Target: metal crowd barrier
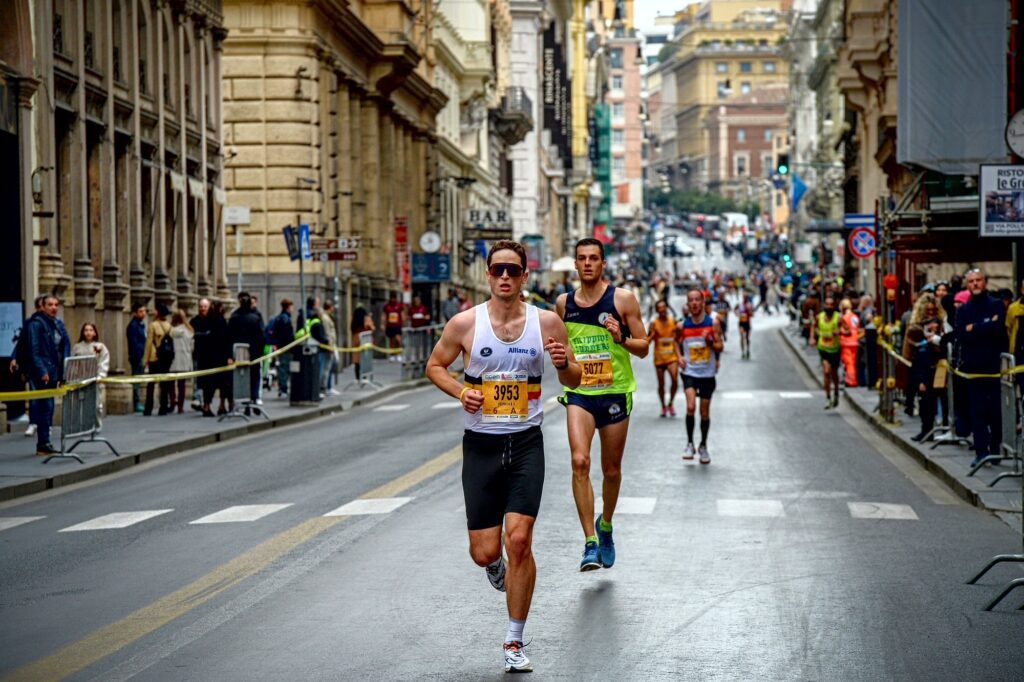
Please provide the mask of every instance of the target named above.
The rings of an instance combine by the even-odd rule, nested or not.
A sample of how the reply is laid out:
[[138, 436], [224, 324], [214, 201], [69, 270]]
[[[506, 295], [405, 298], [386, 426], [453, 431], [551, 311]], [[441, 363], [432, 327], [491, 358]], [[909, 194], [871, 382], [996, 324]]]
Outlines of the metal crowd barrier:
[[[116, 456], [120, 456], [116, 449], [108, 440], [97, 435], [100, 428], [100, 420], [98, 412], [99, 384], [94, 382], [68, 392], [63, 396], [60, 444], [60, 452], [52, 455], [43, 460], [43, 465], [55, 458], [76, 459], [80, 464], [85, 462], [77, 455], [73, 454], [73, 450], [82, 443], [99, 442], [106, 444]], [[95, 355], [67, 357], [64, 364], [64, 379], [66, 383], [75, 383], [97, 378], [98, 360]], [[68, 447], [68, 440], [78, 438]]]
[[931, 446], [931, 450], [937, 449], [940, 445], [949, 444], [967, 446], [971, 443], [966, 437], [959, 436], [956, 431], [956, 410], [954, 402], [954, 386], [955, 378], [952, 345], [947, 348], [947, 360], [948, 368], [947, 372], [946, 393], [947, 397], [946, 406], [948, 414], [943, 415], [947, 425], [937, 424], [923, 441], [926, 442], [930, 439], [934, 441]]
[[251, 397], [251, 371], [253, 366], [246, 365], [237, 367], [238, 363], [248, 363], [250, 359], [250, 353], [248, 344], [235, 343], [233, 347], [233, 357], [236, 365], [231, 371], [232, 393], [233, 408], [218, 418], [218, 422], [228, 418], [241, 418], [248, 422], [250, 414], [255, 414], [269, 420], [269, 416], [263, 408], [255, 403]]
[[373, 331], [365, 331], [358, 334], [357, 341], [361, 349], [359, 352], [360, 364], [360, 378], [356, 381], [349, 382], [343, 390], [354, 386], [360, 388], [370, 385], [379, 388], [384, 386], [375, 380], [374, 373], [374, 350], [372, 346], [374, 343]]
[[[1024, 477], [1021, 473], [1020, 463], [1021, 455], [1021, 438], [1017, 431], [1018, 420], [1020, 416], [1019, 408], [1020, 404], [1016, 392], [1015, 374], [1009, 373], [1015, 366], [1014, 356], [1004, 352], [1001, 356], [1001, 370], [1004, 374], [1000, 377], [1003, 427], [1003, 450], [1011, 452], [1015, 462], [1016, 471], [1000, 475], [997, 479], [1012, 476], [1021, 478], [1021, 511], [1022, 515], [1021, 542], [1022, 553], [1016, 554], [1004, 554], [993, 557], [983, 569], [967, 583], [974, 584], [994, 566], [1001, 563], [1024, 563]], [[1017, 588], [1024, 586], [1024, 576], [1008, 582], [999, 594], [985, 606], [985, 611], [990, 611], [1010, 593]]]
[[435, 345], [441, 334], [443, 327], [439, 325], [433, 325], [418, 328], [406, 327], [402, 328], [402, 380], [407, 380], [421, 378], [425, 375], [426, 364]]

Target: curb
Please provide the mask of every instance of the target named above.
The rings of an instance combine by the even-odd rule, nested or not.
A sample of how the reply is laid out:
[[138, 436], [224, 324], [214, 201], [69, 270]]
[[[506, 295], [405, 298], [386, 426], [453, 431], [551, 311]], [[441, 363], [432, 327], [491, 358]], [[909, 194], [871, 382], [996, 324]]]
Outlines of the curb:
[[[973, 506], [991, 513], [999, 511], [986, 505], [978, 492], [971, 489], [911, 444], [892, 431], [879, 416], [867, 410], [843, 391], [843, 400], [856, 413], [873, 427], [875, 431], [912, 458], [926, 470], [947, 486], [958, 496]], [[788, 349], [805, 367], [818, 385], [822, 386], [822, 380], [817, 374], [815, 369], [783, 328], [777, 331]]]
[[[131, 455], [124, 455], [111, 461], [85, 466], [77, 470], [64, 472], [0, 488], [0, 503], [111, 474], [168, 456], [239, 438], [272, 429], [310, 421], [342, 412], [346, 409], [340, 404], [318, 408], [304, 413], [281, 416], [269, 420], [252, 421], [214, 433], [200, 435], [169, 443]], [[430, 379], [422, 378], [407, 381], [382, 388], [371, 394], [353, 400], [349, 409], [398, 393], [428, 384]]]

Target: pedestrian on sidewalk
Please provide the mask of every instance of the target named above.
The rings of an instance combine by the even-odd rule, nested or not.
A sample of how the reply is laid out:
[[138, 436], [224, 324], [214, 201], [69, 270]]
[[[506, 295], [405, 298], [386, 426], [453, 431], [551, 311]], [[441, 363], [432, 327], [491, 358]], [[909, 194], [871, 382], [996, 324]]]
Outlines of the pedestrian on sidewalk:
[[[226, 323], [222, 315], [218, 316], [213, 314], [211, 301], [207, 298], [202, 298], [198, 303], [198, 314], [191, 319], [190, 324], [193, 330], [193, 356], [197, 370], [207, 370], [226, 365], [230, 354], [230, 349], [227, 338]], [[197, 381], [202, 399], [202, 412], [204, 417], [214, 417], [211, 407], [214, 395], [223, 379], [223, 374], [213, 374], [199, 377]], [[223, 405], [224, 396], [222, 391], [221, 400]]]
[[[140, 303], [134, 307], [132, 317], [126, 329], [127, 344], [131, 371], [133, 376], [139, 376], [145, 373], [145, 360], [148, 332], [146, 322], [148, 312], [145, 303]], [[144, 409], [142, 398], [142, 385], [137, 383], [132, 385], [133, 408], [136, 413], [142, 413]]]
[[[271, 345], [276, 349], [282, 348], [293, 342], [295, 338], [295, 332], [292, 320], [293, 302], [290, 298], [283, 298], [280, 303], [281, 312], [270, 321], [266, 329], [266, 335]], [[278, 355], [278, 397], [287, 397], [289, 390], [291, 351]]]
[[[110, 358], [109, 349], [100, 341], [97, 326], [91, 322], [87, 322], [82, 325], [78, 340], [72, 348], [71, 356], [86, 356], [94, 354], [97, 356], [97, 379], [107, 378], [109, 372]], [[101, 426], [101, 420], [104, 415], [105, 395], [105, 385], [101, 383], [97, 386], [97, 411], [98, 421]]]
[[840, 346], [841, 362], [844, 368], [844, 375], [845, 387], [854, 388], [858, 386], [857, 373], [858, 355], [861, 336], [860, 319], [858, 315], [854, 313], [852, 302], [849, 298], [843, 298], [840, 304], [841, 315], [840, 324], [840, 334], [839, 338]]
[[906, 343], [909, 347], [911, 364], [909, 375], [909, 384], [913, 386], [919, 398], [921, 427], [919, 433], [911, 439], [921, 443], [933, 430], [937, 408], [937, 393], [934, 387], [940, 337], [938, 333], [938, 320], [931, 320], [922, 325], [914, 324], [906, 332]]
[[[983, 374], [998, 373], [1000, 369], [1000, 354], [1006, 351], [1008, 346], [1005, 323], [1006, 310], [1002, 302], [986, 292], [987, 276], [979, 269], [973, 269], [966, 274], [965, 279], [970, 298], [957, 312], [955, 329], [961, 345], [961, 367], [964, 372]], [[975, 378], [966, 380], [976, 457], [973, 466], [989, 455], [999, 455], [1002, 438], [1001, 429], [1000, 387], [998, 378]]]
[[[326, 350], [321, 357], [321, 392], [330, 395], [340, 395], [334, 386], [338, 357], [337, 350]], [[334, 318], [334, 307], [332, 301], [325, 301], [320, 312], [321, 321], [329, 346], [337, 347], [337, 330]]]
[[[170, 335], [174, 349], [174, 357], [169, 369], [170, 373], [182, 373], [192, 371], [194, 364], [193, 356], [194, 344], [194, 331], [187, 321], [185, 313], [179, 310], [172, 314]], [[174, 381], [175, 387], [173, 404], [176, 404], [178, 414], [183, 414], [186, 395], [187, 379], [182, 378]]]
[[[261, 356], [265, 341], [263, 320], [259, 313], [252, 308], [252, 301], [250, 295], [246, 292], [241, 292], [238, 298], [240, 307], [233, 312], [228, 322], [228, 334], [231, 344], [246, 344], [249, 349], [250, 360], [255, 360]], [[249, 367], [250, 371], [250, 400], [257, 405], [262, 405], [259, 395], [261, 377], [259, 364], [254, 364]]]
[[[387, 303], [383, 309], [385, 320], [385, 336], [387, 337], [390, 349], [400, 349], [402, 341], [402, 329], [406, 320], [406, 308], [404, 304], [398, 302], [397, 294], [392, 292]], [[401, 362], [401, 353], [390, 354], [388, 362]]]
[[[157, 303], [155, 310], [155, 319], [150, 323], [147, 338], [144, 361], [148, 374], [155, 375], [168, 373], [173, 360], [173, 341], [168, 336], [172, 325], [167, 319], [170, 315], [170, 310], [164, 303]], [[158, 382], [160, 391], [158, 416], [164, 416], [170, 412], [171, 395], [173, 391], [173, 381], [166, 380]], [[143, 412], [143, 416], [152, 416], [154, 401], [155, 382], [148, 382], [146, 386], [145, 402]]]
[[[14, 377], [15, 384], [12, 390], [23, 390], [29, 380], [28, 369], [31, 365], [31, 356], [28, 329], [28, 325], [31, 318], [26, 318], [18, 332], [15, 338], [15, 346], [13, 356], [9, 365], [9, 370]], [[20, 413], [14, 421], [23, 421], [28, 420], [29, 424], [24, 433], [25, 437], [35, 437], [37, 427], [35, 423], [31, 421], [25, 400], [14, 403], [8, 403], [9, 416], [14, 405]], [[34, 302], [34, 312], [42, 311], [46, 296], [38, 296]]]
[[[44, 300], [42, 309], [33, 314], [26, 326], [29, 340], [29, 354], [26, 367], [31, 390], [46, 390], [56, 388], [63, 382], [64, 360], [69, 356], [71, 348], [70, 340], [63, 322], [57, 316], [61, 302], [56, 296], [48, 295]], [[54, 412], [55, 402], [53, 397], [30, 401], [31, 422], [37, 425], [37, 456], [47, 456], [59, 452], [50, 441], [50, 434]]]
[[453, 287], [449, 289], [447, 299], [443, 302], [441, 312], [444, 322], [446, 322], [453, 318], [460, 311], [460, 302], [456, 291]]
[[[364, 332], [371, 332], [375, 330], [375, 326], [372, 317], [361, 304], [357, 304], [354, 310], [350, 324], [351, 346], [355, 347], [360, 345], [360, 335]], [[352, 358], [356, 381], [361, 382], [361, 351], [357, 351], [352, 354]]]

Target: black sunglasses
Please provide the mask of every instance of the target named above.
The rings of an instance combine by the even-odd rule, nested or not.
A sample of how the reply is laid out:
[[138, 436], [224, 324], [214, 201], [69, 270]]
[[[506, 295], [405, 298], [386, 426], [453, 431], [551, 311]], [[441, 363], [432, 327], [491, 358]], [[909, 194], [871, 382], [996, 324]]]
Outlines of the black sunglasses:
[[524, 269], [521, 265], [510, 263], [493, 263], [488, 268], [489, 275], [496, 278], [502, 277], [507, 272], [510, 278], [517, 278], [523, 275]]

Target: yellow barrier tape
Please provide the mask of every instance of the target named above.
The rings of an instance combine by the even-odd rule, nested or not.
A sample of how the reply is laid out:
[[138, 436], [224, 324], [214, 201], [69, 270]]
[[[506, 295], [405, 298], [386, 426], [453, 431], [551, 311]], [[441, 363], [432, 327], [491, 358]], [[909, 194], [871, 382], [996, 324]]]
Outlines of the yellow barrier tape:
[[80, 389], [97, 382], [97, 379], [89, 379], [84, 381], [65, 384], [56, 388], [7, 392], [0, 392], [0, 402], [46, 399], [64, 395], [72, 391]]
[[912, 366], [912, 362], [908, 360], [895, 350], [893, 346], [885, 341], [879, 340], [879, 345], [883, 347], [889, 355], [903, 364], [908, 368]]
[[340, 347], [322, 343], [317, 345], [322, 349], [331, 352], [342, 352], [353, 353], [368, 349], [372, 349], [385, 354], [397, 354], [402, 352], [403, 348], [383, 348], [371, 343], [364, 344], [353, 347]]
[[[969, 373], [963, 372], [955, 368], [950, 368], [953, 374], [965, 379], [977, 379], [986, 378], [997, 379], [1003, 376], [1020, 374], [1024, 372], [1024, 365], [1020, 365], [1006, 371], [1002, 371], [997, 373]], [[887, 352], [906, 366], [910, 368], [913, 364], [901, 355], [897, 353], [891, 345], [883, 341], [878, 342]]]

